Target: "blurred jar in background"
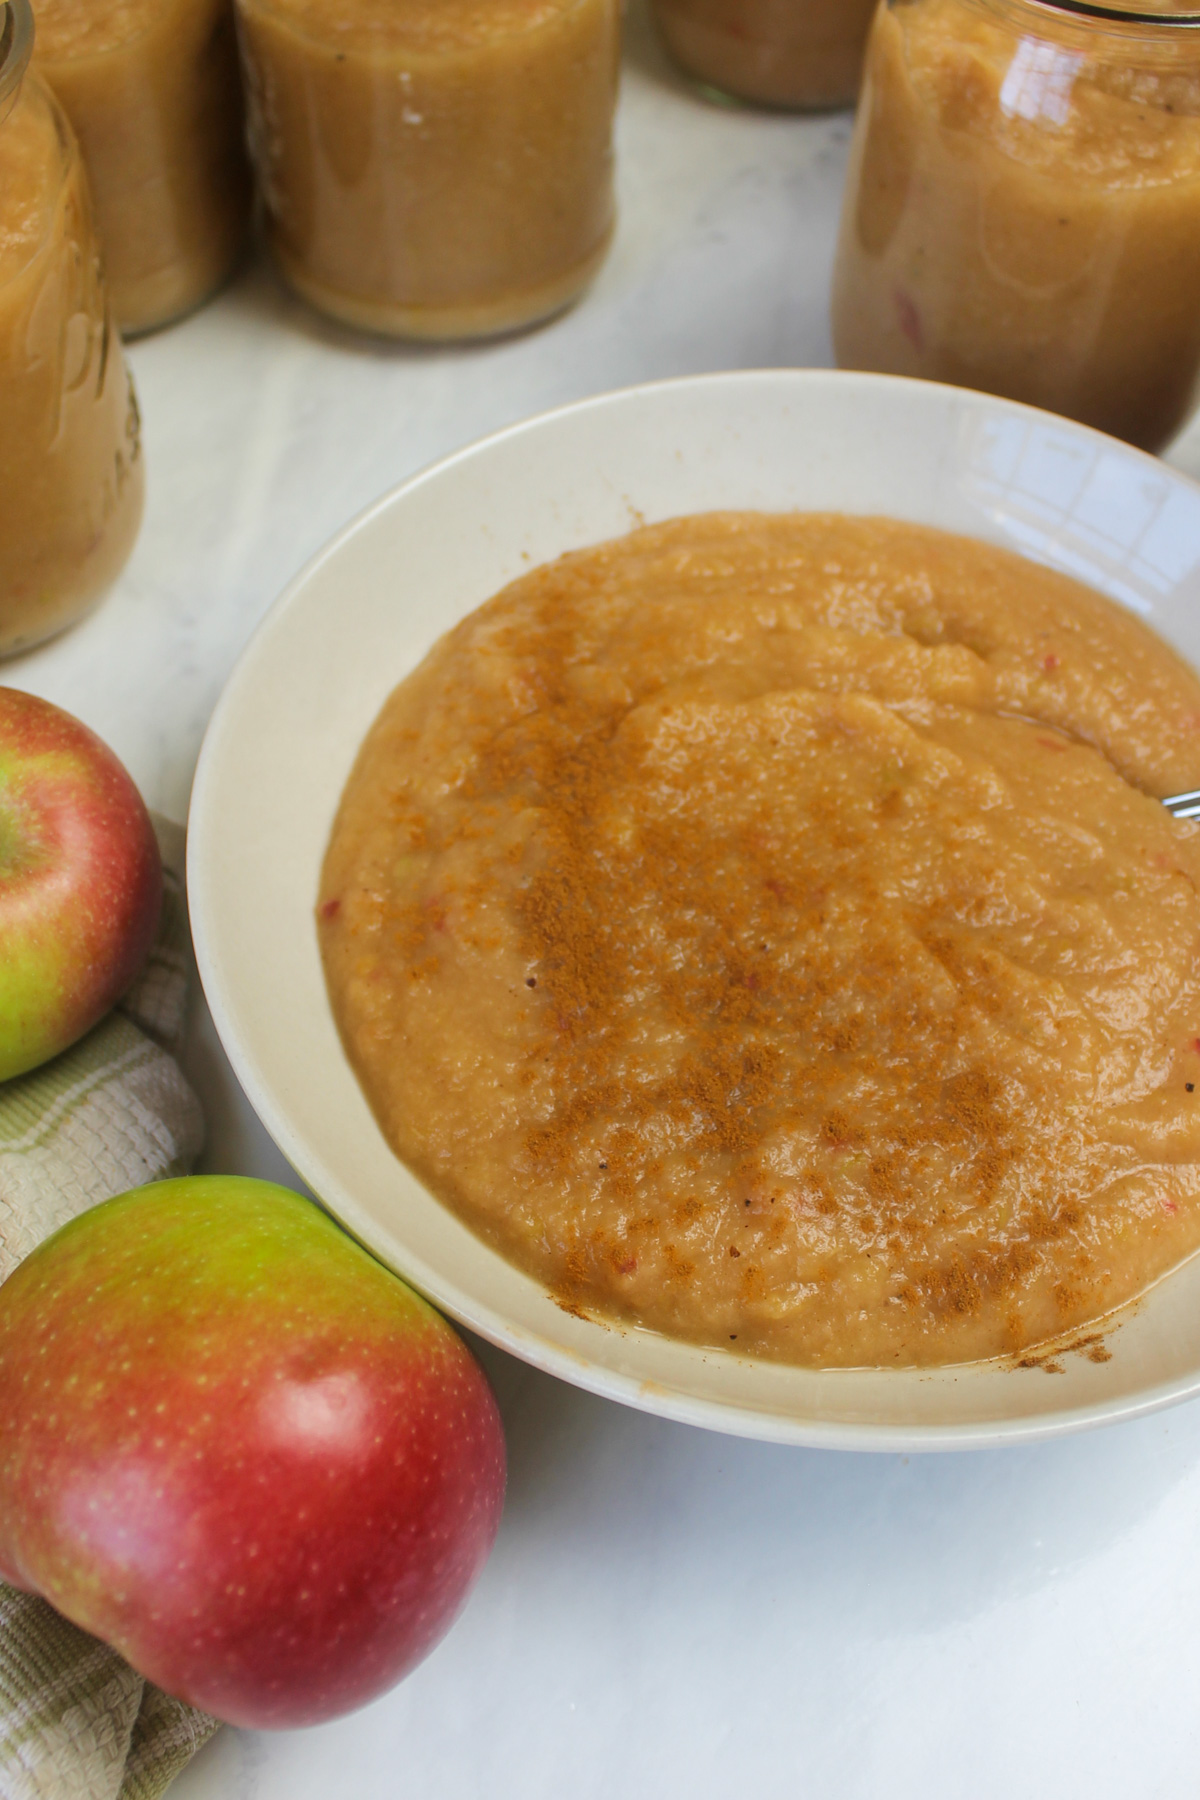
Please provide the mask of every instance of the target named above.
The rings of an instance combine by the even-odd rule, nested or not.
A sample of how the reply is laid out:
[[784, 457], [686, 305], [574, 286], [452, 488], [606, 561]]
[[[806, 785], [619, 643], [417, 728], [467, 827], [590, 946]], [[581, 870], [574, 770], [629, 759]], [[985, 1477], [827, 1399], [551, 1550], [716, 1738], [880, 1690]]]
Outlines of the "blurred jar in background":
[[231, 274], [247, 235], [252, 200], [231, 0], [35, 0], [37, 39], [35, 65], [63, 105], [83, 149], [116, 321], [127, 335], [155, 329], [190, 312], [213, 294]]
[[1133, 17], [1077, 0], [887, 0], [872, 31], [846, 190], [834, 285], [833, 319], [836, 356], [840, 366], [920, 376], [987, 390], [1065, 414], [1151, 450], [1165, 445], [1191, 412], [1200, 363], [1200, 21], [1167, 3]]
[[46, 86], [28, 70], [33, 22], [27, 0], [9, 0], [0, 6], [0, 655], [22, 649], [56, 633], [86, 611], [118, 573], [133, 546], [141, 516], [143, 484], [136, 403], [107, 305], [83, 165], [70, 126]]
[[797, 109], [818, 109], [850, 105], [858, 93], [865, 45], [876, 0], [653, 0], [656, 22], [669, 49], [684, 71], [700, 84], [729, 96], [768, 106]]
[[342, 321], [368, 330], [420, 338], [473, 337], [524, 326], [561, 310], [585, 288], [604, 256], [613, 226], [611, 134], [619, 60], [619, 0], [237, 0], [253, 154], [264, 202], [269, 243], [286, 277], [308, 301]]

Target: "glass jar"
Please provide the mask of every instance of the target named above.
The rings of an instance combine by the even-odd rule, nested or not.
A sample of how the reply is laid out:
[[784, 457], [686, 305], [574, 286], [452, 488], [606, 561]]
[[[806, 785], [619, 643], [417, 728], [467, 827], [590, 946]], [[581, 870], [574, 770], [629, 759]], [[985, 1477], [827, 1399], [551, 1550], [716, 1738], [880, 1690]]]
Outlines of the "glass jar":
[[342, 321], [368, 330], [419, 338], [475, 337], [527, 325], [562, 309], [583, 290], [604, 257], [613, 225], [611, 134], [619, 56], [619, 0], [338, 0], [237, 0], [253, 153], [265, 206], [268, 239], [285, 277], [308, 301]]
[[108, 310], [82, 162], [70, 126], [46, 86], [28, 70], [33, 22], [27, 0], [0, 2], [0, 654], [13, 653], [56, 633], [87, 610], [121, 569], [134, 543], [142, 510], [143, 476], [136, 403]]
[[840, 366], [933, 378], [1026, 401], [1093, 425], [1150, 450], [1160, 448], [1188, 418], [1200, 367], [1200, 18], [1167, 7], [1132, 14], [1074, 0], [887, 0], [873, 26], [846, 190], [834, 283], [833, 336]]
[[652, 0], [659, 29], [676, 62], [698, 83], [721, 94], [768, 106], [796, 109], [817, 109], [849, 105], [858, 93], [866, 38], [877, 0]]
[[36, 68], [54, 90], [78, 136], [87, 168], [114, 313], [126, 335], [149, 331], [185, 315], [206, 300], [231, 274], [247, 236], [252, 201], [231, 0], [35, 0], [37, 30]]

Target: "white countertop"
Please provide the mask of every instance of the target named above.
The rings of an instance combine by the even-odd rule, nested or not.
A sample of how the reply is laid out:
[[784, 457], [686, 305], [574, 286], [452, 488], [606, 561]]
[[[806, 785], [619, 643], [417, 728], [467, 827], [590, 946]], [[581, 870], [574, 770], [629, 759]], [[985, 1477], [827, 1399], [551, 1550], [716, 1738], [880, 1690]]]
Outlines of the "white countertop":
[[[806, 1452], [741, 1442], [658, 1421], [576, 1391], [483, 1347], [507, 1423], [512, 1477], [500, 1541], [464, 1616], [433, 1656], [394, 1693], [350, 1719], [301, 1734], [221, 1733], [172, 1789], [172, 1800], [587, 1800], [813, 1796], [814, 1800], [909, 1799], [1195, 1800], [1200, 1783], [1200, 1404], [1091, 1435], [1010, 1451], [916, 1458]], [[804, 120], [719, 109], [695, 97], [667, 68], [634, 9], [620, 122], [620, 228], [598, 284], [573, 313], [532, 335], [476, 349], [416, 350], [354, 338], [293, 304], [260, 264], [194, 320], [132, 349], [145, 423], [150, 501], [140, 543], [120, 585], [93, 618], [59, 642], [8, 665], [5, 678], [55, 699], [93, 725], [127, 763], [151, 804], [182, 820], [204, 724], [235, 658], [272, 598], [315, 549], [375, 497], [434, 458], [511, 421], [565, 401], [646, 378], [720, 368], [829, 362], [826, 300], [849, 117]], [[201, 1008], [190, 1061], [211, 1122], [205, 1167], [290, 1178], [237, 1090]], [[1170, 459], [1200, 474], [1200, 427], [1174, 447]]]

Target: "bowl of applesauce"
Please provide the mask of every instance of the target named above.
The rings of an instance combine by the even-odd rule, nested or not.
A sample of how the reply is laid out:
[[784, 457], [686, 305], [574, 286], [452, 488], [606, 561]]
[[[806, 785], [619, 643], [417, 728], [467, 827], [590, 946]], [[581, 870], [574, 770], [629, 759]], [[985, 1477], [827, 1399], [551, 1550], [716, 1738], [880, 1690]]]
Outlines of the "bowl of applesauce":
[[1200, 826], [1172, 819], [1160, 800], [1200, 783], [1200, 488], [1156, 460], [1087, 428], [987, 395], [878, 375], [774, 371], [688, 378], [606, 395], [511, 428], [411, 479], [350, 525], [281, 596], [244, 654], [215, 712], [197, 771], [188, 839], [192, 919], [204, 990], [237, 1075], [285, 1156], [352, 1233], [461, 1323], [542, 1368], [611, 1398], [714, 1429], [798, 1443], [874, 1449], [968, 1447], [1039, 1437], [1139, 1414], [1200, 1392]]

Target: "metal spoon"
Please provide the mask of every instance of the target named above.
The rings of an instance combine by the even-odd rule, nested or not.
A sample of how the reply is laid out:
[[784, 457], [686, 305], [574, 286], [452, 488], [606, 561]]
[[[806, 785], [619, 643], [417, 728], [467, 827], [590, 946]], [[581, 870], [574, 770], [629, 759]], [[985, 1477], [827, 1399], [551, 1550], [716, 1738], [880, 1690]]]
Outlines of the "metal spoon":
[[1161, 802], [1174, 817], [1180, 819], [1200, 818], [1200, 789], [1167, 797]]

